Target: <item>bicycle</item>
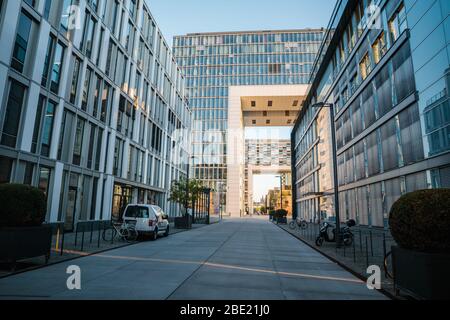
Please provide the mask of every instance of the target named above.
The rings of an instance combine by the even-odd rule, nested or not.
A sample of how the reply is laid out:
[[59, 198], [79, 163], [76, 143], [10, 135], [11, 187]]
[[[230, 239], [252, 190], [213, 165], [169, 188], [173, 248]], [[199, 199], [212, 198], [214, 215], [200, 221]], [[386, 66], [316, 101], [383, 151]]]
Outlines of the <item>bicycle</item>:
[[302, 220], [298, 218], [295, 220], [293, 219], [289, 224], [290, 229], [295, 230], [293, 229], [299, 228], [303, 230], [304, 230], [308, 228], [308, 222], [307, 224], [306, 220]]
[[138, 232], [136, 229], [136, 222], [112, 223], [110, 228], [104, 230], [102, 236], [104, 241], [111, 242], [119, 235], [122, 240], [130, 243], [136, 241], [138, 237]]

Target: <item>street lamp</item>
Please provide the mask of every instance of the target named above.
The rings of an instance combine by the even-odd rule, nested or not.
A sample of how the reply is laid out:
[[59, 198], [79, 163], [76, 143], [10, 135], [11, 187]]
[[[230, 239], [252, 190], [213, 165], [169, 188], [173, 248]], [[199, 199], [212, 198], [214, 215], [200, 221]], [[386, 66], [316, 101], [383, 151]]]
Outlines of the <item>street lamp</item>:
[[190, 156], [188, 159], [187, 164], [187, 173], [186, 190], [186, 197], [185, 204], [186, 212], [186, 216], [188, 216], [188, 212], [189, 200], [189, 189], [190, 171], [190, 160], [194, 160], [195, 158], [194, 156]]
[[282, 211], [283, 208], [283, 197], [282, 193], [283, 189], [283, 175], [279, 175], [281, 176], [276, 176], [276, 178], [280, 178], [280, 205]]
[[333, 169], [334, 191], [335, 214], [336, 220], [336, 230], [335, 234], [337, 247], [340, 247], [341, 243], [340, 234], [340, 212], [338, 186], [338, 175], [337, 160], [336, 139], [335, 132], [334, 109], [334, 104], [330, 103], [319, 102], [313, 105], [312, 104], [312, 108], [330, 108], [331, 136], [332, 147]]

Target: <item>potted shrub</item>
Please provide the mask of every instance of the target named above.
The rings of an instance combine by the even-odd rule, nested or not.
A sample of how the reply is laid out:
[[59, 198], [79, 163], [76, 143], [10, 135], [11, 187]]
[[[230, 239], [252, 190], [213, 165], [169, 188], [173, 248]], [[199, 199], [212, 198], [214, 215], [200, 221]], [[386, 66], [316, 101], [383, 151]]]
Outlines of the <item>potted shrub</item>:
[[193, 203], [196, 202], [203, 187], [201, 181], [194, 179], [189, 179], [189, 181], [183, 178], [178, 181], [176, 180], [172, 181], [169, 200], [177, 203], [184, 207], [184, 214], [175, 218], [174, 220], [175, 228], [180, 229], [191, 229], [193, 221]]
[[270, 210], [269, 213], [269, 219], [270, 221], [274, 221], [275, 210]]
[[41, 256], [45, 256], [47, 264], [50, 255], [52, 236], [52, 228], [49, 226], [43, 226], [46, 212], [46, 202], [44, 193], [40, 190], [31, 186], [14, 184], [5, 184], [0, 186], [0, 247], [0, 259], [11, 263], [15, 266], [16, 261], [23, 259]]
[[450, 189], [433, 189], [413, 192], [403, 196], [392, 206], [389, 221], [391, 232], [398, 246], [392, 248], [393, 268], [396, 290], [402, 290], [414, 297], [420, 299], [450, 299], [450, 281], [447, 274], [450, 269]]
[[279, 209], [275, 211], [274, 216], [276, 222], [278, 223], [287, 224], [287, 216], [288, 212], [286, 210], [282, 209]]

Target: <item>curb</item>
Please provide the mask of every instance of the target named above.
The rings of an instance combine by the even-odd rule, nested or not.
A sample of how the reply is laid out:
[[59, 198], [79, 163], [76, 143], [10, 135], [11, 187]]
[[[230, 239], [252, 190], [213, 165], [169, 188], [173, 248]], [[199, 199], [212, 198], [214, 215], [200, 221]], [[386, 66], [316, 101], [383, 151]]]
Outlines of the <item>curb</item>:
[[[293, 237], [299, 240], [306, 245], [327, 258], [328, 259], [337, 264], [348, 272], [350, 273], [361, 280], [365, 282], [367, 281], [367, 277], [365, 277], [352, 269], [345, 264], [318, 249], [307, 242], [300, 237], [296, 235], [281, 227], [281, 226], [274, 223], [275, 227], [276, 226]], [[384, 289], [379, 289], [381, 290], [376, 290], [378, 291], [387, 297], [392, 300], [402, 300], [397, 297], [388, 291]]]

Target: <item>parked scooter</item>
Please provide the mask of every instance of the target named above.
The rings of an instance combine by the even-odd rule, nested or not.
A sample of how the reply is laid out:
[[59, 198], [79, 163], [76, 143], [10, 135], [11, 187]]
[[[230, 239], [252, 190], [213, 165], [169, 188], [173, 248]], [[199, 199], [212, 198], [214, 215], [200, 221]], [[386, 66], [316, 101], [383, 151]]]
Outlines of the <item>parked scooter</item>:
[[[322, 246], [323, 242], [336, 242], [336, 237], [335, 235], [336, 231], [336, 227], [328, 222], [324, 222], [321, 228], [318, 236], [315, 242], [318, 247]], [[352, 218], [346, 222], [346, 226], [340, 229], [340, 234], [341, 242], [346, 246], [350, 246], [353, 242], [353, 235], [350, 228], [356, 225], [356, 223]]]

